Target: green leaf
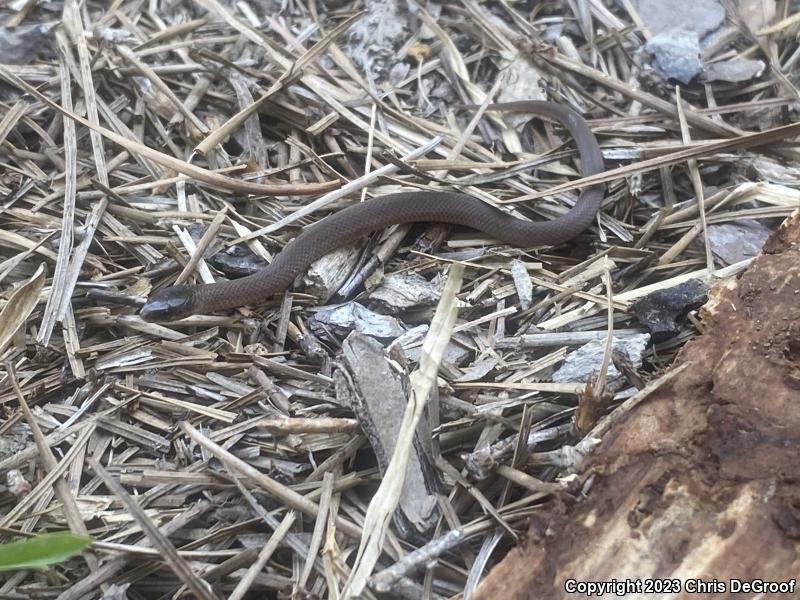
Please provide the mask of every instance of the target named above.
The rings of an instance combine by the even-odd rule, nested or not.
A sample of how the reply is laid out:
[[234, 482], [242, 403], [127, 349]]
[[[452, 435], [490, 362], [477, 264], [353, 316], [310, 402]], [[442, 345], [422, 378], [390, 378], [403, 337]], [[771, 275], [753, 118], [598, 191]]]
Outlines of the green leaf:
[[67, 532], [55, 532], [41, 535], [6, 544], [0, 544], [0, 571], [7, 570], [15, 570], [48, 565], [60, 562], [81, 551], [90, 545], [93, 541], [91, 537], [77, 535]]

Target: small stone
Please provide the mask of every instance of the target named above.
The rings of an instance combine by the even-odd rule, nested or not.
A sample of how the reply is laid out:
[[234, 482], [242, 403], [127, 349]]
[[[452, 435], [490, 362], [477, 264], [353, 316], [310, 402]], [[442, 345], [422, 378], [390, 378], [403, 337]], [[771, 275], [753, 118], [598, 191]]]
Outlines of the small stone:
[[689, 83], [696, 75], [702, 71], [702, 65], [699, 58], [700, 52], [699, 40], [696, 33], [685, 29], [676, 29], [656, 35], [646, 44], [645, 49], [653, 56], [656, 69], [664, 78], [677, 80], [685, 84]]
[[355, 302], [351, 302], [341, 305], [326, 307], [316, 312], [308, 324], [315, 333], [320, 329], [319, 333], [324, 333], [324, 328], [320, 328], [320, 324], [335, 328], [341, 332], [356, 331], [363, 334], [382, 339], [393, 339], [403, 334], [405, 330], [396, 318], [374, 312]]
[[727, 266], [755, 256], [759, 253], [770, 234], [770, 230], [754, 220], [742, 220], [735, 222], [710, 225], [708, 229], [708, 241], [713, 255], [717, 263], [723, 266]]
[[667, 2], [660, 0], [635, 0], [635, 6], [639, 15], [645, 23], [654, 36], [666, 32], [676, 29], [682, 29], [694, 32], [700, 37], [719, 28], [723, 24], [725, 17], [725, 10], [718, 0], [674, 0]]
[[[606, 345], [605, 340], [596, 340], [588, 343], [569, 354], [562, 365], [553, 375], [552, 380], [556, 383], [586, 382], [591, 375], [598, 372], [601, 367]], [[645, 333], [613, 338], [612, 346], [613, 350], [625, 352], [635, 368], [641, 367], [643, 353], [650, 339], [650, 335]], [[607, 372], [607, 382], [612, 382], [620, 378], [621, 374], [610, 361]]]
[[765, 68], [765, 64], [762, 60], [757, 60], [738, 58], [708, 64], [705, 68], [705, 77], [706, 81], [721, 81], [735, 83], [747, 81], [759, 76], [762, 74]]
[[705, 302], [707, 291], [707, 285], [698, 279], [692, 279], [682, 284], [653, 292], [634, 303], [631, 310], [641, 324], [647, 327], [656, 339], [664, 339], [679, 332], [679, 317], [700, 306]]

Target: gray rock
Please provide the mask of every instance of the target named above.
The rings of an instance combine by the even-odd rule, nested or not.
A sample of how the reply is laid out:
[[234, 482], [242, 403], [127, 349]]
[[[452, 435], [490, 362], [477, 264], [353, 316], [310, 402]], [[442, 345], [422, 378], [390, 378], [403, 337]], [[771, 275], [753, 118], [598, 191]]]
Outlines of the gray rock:
[[761, 75], [765, 67], [765, 63], [760, 60], [756, 60], [740, 58], [733, 59], [709, 64], [705, 68], [705, 77], [707, 81], [741, 82], [750, 80]]
[[323, 308], [317, 311], [309, 323], [312, 331], [316, 331], [322, 325], [335, 328], [341, 332], [346, 331], [356, 331], [363, 334], [383, 339], [393, 339], [403, 334], [405, 330], [399, 322], [393, 317], [376, 313], [355, 302]]
[[656, 69], [664, 78], [677, 80], [685, 84], [689, 83], [696, 75], [702, 71], [702, 67], [699, 56], [700, 52], [699, 39], [696, 32], [684, 29], [675, 29], [655, 36], [646, 44], [645, 49], [653, 56]]
[[707, 290], [707, 285], [699, 279], [692, 279], [684, 283], [669, 288], [658, 290], [638, 300], [630, 309], [640, 323], [648, 328], [656, 339], [662, 339], [677, 334], [680, 329], [678, 319], [689, 311], [702, 305], [705, 301]]
[[639, 15], [653, 34], [655, 36], [662, 33], [677, 29], [687, 30], [696, 33], [699, 38], [721, 26], [725, 18], [725, 10], [718, 0], [673, 0], [669, 2], [662, 0], [635, 0], [634, 4]]
[[[591, 341], [568, 355], [563, 364], [553, 375], [552, 380], [557, 383], [585, 382], [591, 374], [599, 372], [605, 350], [606, 341]], [[650, 339], [650, 334], [636, 334], [620, 338], [614, 337], [612, 344], [614, 350], [621, 350], [626, 352], [632, 364], [637, 368], [641, 366], [643, 353]], [[621, 377], [620, 373], [610, 361], [607, 373], [607, 381], [611, 382]]]
[[764, 243], [770, 234], [770, 230], [754, 220], [742, 220], [737, 222], [709, 225], [708, 230], [708, 238], [712, 253], [719, 264], [727, 266], [755, 256], [760, 252]]

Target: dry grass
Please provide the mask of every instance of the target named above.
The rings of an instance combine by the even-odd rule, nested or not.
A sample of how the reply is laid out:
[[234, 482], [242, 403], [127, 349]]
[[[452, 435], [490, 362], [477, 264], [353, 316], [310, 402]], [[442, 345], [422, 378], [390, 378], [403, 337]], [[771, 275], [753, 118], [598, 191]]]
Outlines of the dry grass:
[[[19, 32], [37, 23], [52, 22], [19, 64], [0, 64], [0, 286], [0, 347], [6, 365], [0, 379], [0, 465], [8, 484], [0, 499], [0, 525], [5, 539], [58, 528], [90, 533], [97, 541], [90, 553], [45, 571], [5, 573], [0, 588], [2, 598], [112, 596], [124, 584], [129, 598], [340, 597], [464, 597], [549, 495], [582, 493], [573, 472], [591, 445], [584, 432], [629, 396], [639, 401], [654, 384], [606, 387], [613, 331], [621, 338], [644, 330], [629, 311], [638, 298], [689, 280], [735, 275], [748, 261], [716, 262], [709, 239], [718, 225], [748, 219], [771, 228], [800, 204], [795, 102], [798, 20], [784, 1], [764, 24], [750, 13], [729, 14], [725, 39], [705, 50], [708, 63], [741, 56], [766, 60], [763, 75], [745, 83], [704, 82], [677, 88], [653, 75], [641, 51], [650, 35], [630, 1], [613, 10], [596, 0], [561, 3], [461, 2], [407, 11], [406, 3], [294, 0], [286, 2], [103, 2], [66, 0], [63, 15], [35, 2], [13, 2], [0, 16]], [[175, 324], [146, 324], [136, 314], [151, 290], [180, 281], [211, 282], [224, 276], [218, 258], [236, 244], [249, 253], [232, 261], [247, 268], [269, 260], [304, 226], [341, 207], [400, 189], [457, 189], [532, 219], [553, 218], [574, 204], [578, 188], [602, 180], [609, 188], [595, 228], [560, 248], [521, 249], [436, 226], [396, 228], [327, 259], [307, 287], [228, 314], [195, 316]], [[605, 151], [607, 173], [577, 178], [573, 147], [560, 127], [538, 123], [526, 135], [515, 120], [464, 106], [546, 97], [584, 113]], [[385, 394], [397, 416], [375, 422], [344, 402], [343, 382], [368, 376], [341, 360], [360, 334], [376, 336], [387, 350], [379, 359], [407, 396]], [[591, 382], [553, 382], [552, 371], [577, 347], [593, 340], [605, 344]], [[697, 331], [691, 314], [677, 334], [648, 346], [638, 375], [649, 381]], [[402, 477], [430, 486], [411, 500], [430, 503], [430, 524], [398, 523]], [[430, 471], [422, 478], [404, 452], [390, 460], [397, 436]], [[423, 410], [429, 439], [413, 445], [409, 434]], [[589, 425], [572, 424], [580, 404]], [[334, 317], [319, 306], [346, 303]], [[414, 399], [401, 428], [406, 397]]]

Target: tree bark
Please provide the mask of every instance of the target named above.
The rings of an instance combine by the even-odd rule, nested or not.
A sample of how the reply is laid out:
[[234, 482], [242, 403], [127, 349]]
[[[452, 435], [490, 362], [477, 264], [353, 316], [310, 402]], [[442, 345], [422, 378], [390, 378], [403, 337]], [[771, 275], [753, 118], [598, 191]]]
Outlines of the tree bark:
[[[785, 595], [765, 593], [763, 597], [800, 598], [796, 581], [800, 572], [800, 213], [796, 211], [768, 240], [762, 252], [739, 278], [732, 278], [715, 286], [701, 312], [705, 333], [683, 347], [672, 368], [682, 371], [613, 423], [580, 470], [583, 479], [594, 478], [587, 500], [578, 504], [561, 497], [533, 518], [526, 540], [493, 569], [478, 588], [475, 600], [587, 598], [587, 594], [566, 590], [566, 582], [611, 582], [632, 587], [609, 589], [607, 598], [623, 588], [627, 599], [754, 598], [758, 589], [738, 595], [735, 581], [782, 582]], [[692, 585], [704, 594], [692, 593]], [[651, 594], [645, 590], [651, 580]]]

